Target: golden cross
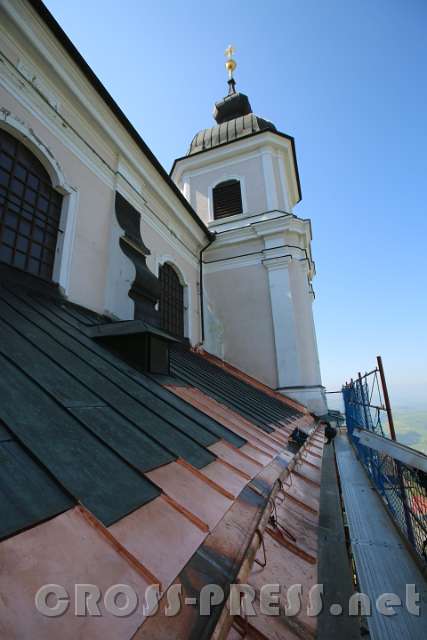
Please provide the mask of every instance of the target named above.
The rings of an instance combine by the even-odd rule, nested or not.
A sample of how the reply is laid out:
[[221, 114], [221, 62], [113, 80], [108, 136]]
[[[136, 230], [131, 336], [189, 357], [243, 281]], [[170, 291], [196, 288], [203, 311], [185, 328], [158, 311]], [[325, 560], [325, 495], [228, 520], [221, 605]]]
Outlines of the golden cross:
[[229, 45], [227, 49], [225, 51], [225, 55], [229, 58], [231, 58], [235, 52], [235, 50], [232, 45]]

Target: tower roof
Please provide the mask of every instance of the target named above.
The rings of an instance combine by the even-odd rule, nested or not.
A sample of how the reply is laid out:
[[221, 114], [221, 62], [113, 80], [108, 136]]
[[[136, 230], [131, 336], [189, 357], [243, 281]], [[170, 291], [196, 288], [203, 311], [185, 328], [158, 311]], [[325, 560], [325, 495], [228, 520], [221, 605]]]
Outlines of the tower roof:
[[242, 114], [229, 120], [223, 121], [218, 125], [199, 131], [194, 137], [192, 141], [187, 155], [192, 155], [201, 151], [207, 150], [232, 141], [263, 131], [277, 131], [274, 124], [258, 116], [251, 112], [247, 114]]
[[228, 72], [228, 81], [229, 93], [223, 99], [215, 103], [213, 115], [218, 125], [200, 131], [194, 136], [187, 155], [191, 155], [262, 131], [276, 131], [274, 124], [254, 114], [248, 98], [245, 94], [237, 92], [235, 88], [236, 82], [233, 73], [237, 65], [233, 57], [234, 49], [230, 44], [225, 53], [227, 57], [225, 65]]

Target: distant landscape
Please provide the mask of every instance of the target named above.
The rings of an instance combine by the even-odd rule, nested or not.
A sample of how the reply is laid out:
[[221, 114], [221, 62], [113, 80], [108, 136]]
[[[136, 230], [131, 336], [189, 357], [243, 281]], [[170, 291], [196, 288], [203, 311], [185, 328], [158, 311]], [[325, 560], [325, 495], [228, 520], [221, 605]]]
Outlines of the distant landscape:
[[427, 410], [413, 409], [402, 407], [396, 407], [392, 410], [397, 438], [401, 443], [412, 447], [426, 454], [427, 454]]
[[[422, 452], [427, 455], [427, 406], [420, 405], [412, 406], [394, 405], [392, 408], [396, 434], [399, 442]], [[341, 395], [328, 395], [328, 405], [330, 409], [337, 409], [344, 413], [344, 407]], [[384, 434], [389, 437], [388, 427], [384, 412], [381, 416], [383, 422]]]

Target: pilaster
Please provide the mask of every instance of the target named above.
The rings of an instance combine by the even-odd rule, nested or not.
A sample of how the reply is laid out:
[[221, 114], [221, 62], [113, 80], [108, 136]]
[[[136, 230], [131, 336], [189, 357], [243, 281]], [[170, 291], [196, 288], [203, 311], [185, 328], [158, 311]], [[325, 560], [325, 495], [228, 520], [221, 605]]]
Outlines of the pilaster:
[[273, 321], [275, 346], [278, 387], [301, 385], [300, 361], [298, 351], [298, 340], [294, 305], [289, 270], [289, 266], [292, 260], [291, 256], [281, 256], [283, 257], [265, 258], [263, 264], [267, 270], [269, 283], [271, 306]]

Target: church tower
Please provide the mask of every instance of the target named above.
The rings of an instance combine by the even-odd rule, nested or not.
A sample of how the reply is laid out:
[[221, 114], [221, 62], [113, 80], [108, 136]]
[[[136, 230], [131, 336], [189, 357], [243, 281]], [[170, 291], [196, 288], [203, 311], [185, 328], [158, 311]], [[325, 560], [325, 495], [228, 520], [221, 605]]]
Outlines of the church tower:
[[327, 411], [321, 379], [312, 307], [314, 296], [312, 285], [315, 269], [311, 251], [311, 223], [293, 214], [293, 208], [301, 199], [301, 193], [294, 139], [276, 128], [274, 124], [254, 114], [247, 95], [236, 91], [234, 51], [231, 46], [227, 49], [228, 95], [215, 104], [214, 115], [216, 125], [201, 131], [194, 136], [187, 155], [175, 161], [171, 173], [173, 180], [214, 235], [214, 239], [202, 253], [202, 288], [204, 336], [203, 347], [271, 387], [303, 403], [311, 410], [320, 415]]

